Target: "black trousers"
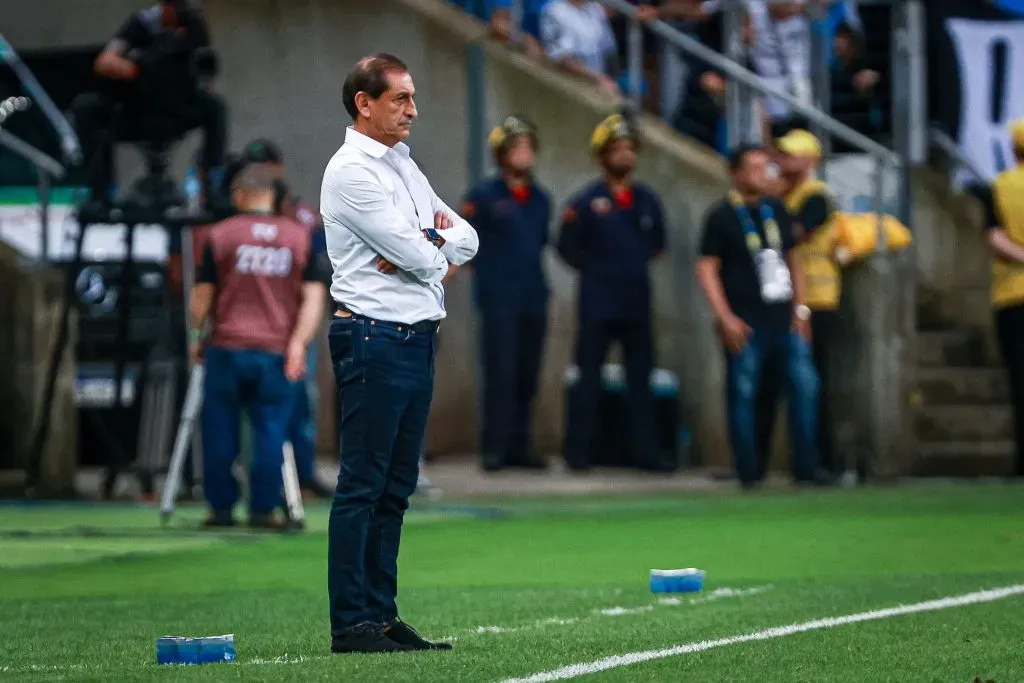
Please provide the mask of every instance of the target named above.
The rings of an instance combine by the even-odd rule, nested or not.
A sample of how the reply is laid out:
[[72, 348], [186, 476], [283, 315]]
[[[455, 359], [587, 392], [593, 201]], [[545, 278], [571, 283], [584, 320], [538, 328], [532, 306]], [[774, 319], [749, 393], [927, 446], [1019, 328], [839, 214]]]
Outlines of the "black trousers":
[[1018, 305], [997, 310], [995, 314], [997, 332], [1008, 374], [1012, 402], [1016, 450], [1014, 473], [1017, 477], [1024, 476], [1024, 305]]
[[126, 88], [119, 95], [95, 93], [87, 93], [80, 96], [72, 103], [72, 114], [82, 146], [92, 198], [106, 200], [114, 180], [114, 145], [119, 142], [142, 142], [159, 138], [170, 139], [179, 137], [196, 128], [203, 129], [204, 144], [201, 165], [205, 177], [209, 178], [209, 171], [223, 164], [227, 141], [227, 122], [226, 105], [217, 94], [199, 89], [185, 102], [180, 102], [171, 113], [167, 107], [150, 98], [144, 97]]
[[653, 401], [650, 392], [650, 376], [653, 366], [653, 347], [651, 322], [648, 317], [633, 319], [581, 318], [576, 350], [576, 362], [580, 375], [575, 399], [570, 403], [564, 450], [565, 461], [571, 468], [580, 469], [590, 466], [590, 454], [594, 447], [601, 388], [601, 373], [610, 345], [617, 340], [622, 346], [627, 386], [631, 464], [643, 468], [656, 468], [660, 460], [654, 437]]
[[[818, 436], [821, 467], [831, 473], [839, 475], [845, 464], [837, 461], [834, 445], [834, 430], [829, 402], [830, 378], [830, 364], [828, 360], [837, 322], [837, 311], [814, 311], [811, 319], [813, 360], [820, 379], [818, 414]], [[766, 358], [757, 399], [756, 418], [757, 440], [762, 476], [767, 468], [771, 455], [775, 420], [780, 396], [783, 392], [786, 376], [785, 359], [776, 357]]]
[[532, 441], [531, 430], [533, 402], [537, 392], [542, 361], [547, 318], [544, 314], [529, 315], [502, 310], [497, 307], [488, 307], [481, 310], [481, 351], [483, 370], [481, 437], [481, 451], [486, 464], [515, 466], [525, 464], [532, 458]]

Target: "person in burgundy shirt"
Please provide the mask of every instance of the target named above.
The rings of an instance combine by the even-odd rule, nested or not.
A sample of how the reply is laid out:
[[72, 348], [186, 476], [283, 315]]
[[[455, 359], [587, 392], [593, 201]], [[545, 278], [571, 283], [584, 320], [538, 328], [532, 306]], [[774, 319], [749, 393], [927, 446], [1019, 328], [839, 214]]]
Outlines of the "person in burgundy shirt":
[[[305, 496], [326, 499], [333, 495], [333, 489], [321, 483], [316, 474], [316, 453], [317, 427], [315, 406], [319, 396], [316, 373], [317, 344], [310, 344], [307, 353], [307, 373], [304, 381], [296, 385], [295, 407], [287, 431], [287, 440], [292, 443], [301, 488]], [[325, 288], [330, 286], [331, 268], [326, 252], [326, 242], [323, 224], [318, 210], [314, 210], [299, 197], [293, 194], [285, 181], [286, 173], [283, 155], [278, 145], [266, 138], [258, 138], [246, 144], [239, 156], [241, 165], [258, 164], [265, 166], [274, 177], [276, 192], [274, 213], [294, 219], [309, 230], [313, 241], [315, 258], [324, 260]]]
[[[295, 385], [306, 372], [306, 351], [322, 320], [324, 300], [323, 261], [314, 257], [310, 232], [294, 220], [274, 214], [274, 175], [261, 165], [253, 164], [242, 170], [232, 181], [232, 195], [239, 214], [214, 226], [207, 237], [190, 305], [190, 354], [205, 367], [202, 419], [205, 494], [211, 511], [206, 526], [230, 526], [235, 523], [232, 511], [239, 498], [238, 484], [230, 471], [239, 451], [241, 410], [246, 409], [255, 432], [251, 466], [250, 527], [282, 529], [288, 526], [273, 515], [280, 502], [282, 450], [295, 397]], [[211, 324], [209, 339], [202, 343], [200, 330], [209, 317]]]

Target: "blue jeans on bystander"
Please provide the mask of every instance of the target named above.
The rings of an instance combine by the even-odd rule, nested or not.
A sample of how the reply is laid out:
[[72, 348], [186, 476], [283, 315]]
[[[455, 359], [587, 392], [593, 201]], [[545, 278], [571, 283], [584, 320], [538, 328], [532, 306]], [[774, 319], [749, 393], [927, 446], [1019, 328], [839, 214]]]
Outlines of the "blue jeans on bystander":
[[792, 471], [797, 481], [814, 482], [820, 459], [817, 442], [817, 411], [820, 383], [813, 362], [810, 344], [797, 334], [789, 331], [778, 332], [755, 329], [741, 353], [734, 355], [727, 352], [727, 401], [729, 433], [737, 475], [743, 485], [751, 485], [762, 480], [765, 473], [758, 454], [755, 419], [758, 389], [765, 360], [778, 354], [784, 355], [787, 376], [789, 432]]

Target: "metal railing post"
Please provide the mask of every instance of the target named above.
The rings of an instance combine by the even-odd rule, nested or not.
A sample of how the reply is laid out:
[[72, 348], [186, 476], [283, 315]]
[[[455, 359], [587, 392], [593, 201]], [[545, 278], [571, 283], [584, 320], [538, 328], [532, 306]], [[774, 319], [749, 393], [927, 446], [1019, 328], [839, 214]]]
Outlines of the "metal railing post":
[[643, 31], [638, 21], [634, 17], [630, 17], [628, 25], [627, 34], [628, 90], [628, 95], [636, 107], [636, 111], [641, 111], [642, 99], [643, 64]]
[[909, 0], [892, 6], [893, 31], [892, 36], [892, 100], [893, 142], [894, 148], [904, 161], [899, 167], [900, 186], [895, 213], [905, 224], [910, 225], [912, 206], [912, 193], [909, 164], [924, 163], [926, 155], [928, 133], [926, 105], [927, 98], [925, 82], [925, 32], [923, 4], [918, 0]]
[[[729, 148], [733, 149], [742, 144], [749, 138], [745, 128], [744, 103], [745, 88], [743, 83], [731, 78], [727, 80], [726, 101], [726, 128]], [[743, 50], [742, 33], [743, 13], [742, 0], [725, 0], [723, 28], [723, 44], [729, 59], [738, 64], [743, 62]]]
[[[813, 95], [815, 106], [823, 112], [831, 113], [831, 70], [832, 48], [827, 22], [828, 8], [823, 4], [815, 2], [811, 4], [809, 21], [811, 42], [810, 63]], [[823, 161], [831, 157], [831, 137], [817, 122], [811, 124], [811, 132], [821, 141]], [[821, 172], [824, 177], [826, 164], [822, 163]]]
[[485, 174], [485, 147], [486, 109], [486, 64], [482, 45], [478, 41], [468, 44], [466, 56], [467, 102], [466, 122], [467, 144], [467, 168], [469, 185], [473, 186], [482, 180]]
[[886, 213], [885, 198], [885, 172], [887, 168], [883, 159], [875, 156], [874, 161], [873, 184], [873, 208], [877, 216], [878, 221], [876, 239], [876, 253], [885, 253], [888, 249], [887, 240], [884, 229], [884, 218]]

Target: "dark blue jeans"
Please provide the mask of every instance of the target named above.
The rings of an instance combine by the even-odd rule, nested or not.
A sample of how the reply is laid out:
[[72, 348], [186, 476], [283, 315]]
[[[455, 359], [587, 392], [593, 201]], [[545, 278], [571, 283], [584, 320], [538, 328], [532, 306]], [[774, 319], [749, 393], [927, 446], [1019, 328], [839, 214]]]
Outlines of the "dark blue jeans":
[[254, 442], [250, 466], [251, 488], [250, 512], [255, 515], [267, 515], [280, 505], [283, 482], [281, 470], [286, 429], [293, 402], [294, 386], [284, 375], [283, 355], [254, 350], [242, 350], [214, 347], [205, 351], [202, 417], [202, 434], [205, 496], [213, 512], [222, 516], [229, 514], [240, 497], [238, 483], [232, 473], [232, 467], [239, 451], [241, 409], [247, 410], [253, 428]]
[[437, 325], [421, 323], [414, 327], [356, 317], [334, 318], [329, 329], [329, 342], [337, 389], [341, 447], [340, 471], [329, 521], [328, 576], [332, 633], [336, 635], [347, 628], [366, 621], [383, 622], [397, 618], [397, 562], [403, 518], [417, 483], [420, 456], [432, 397]]
[[480, 338], [483, 377], [481, 435], [481, 451], [489, 458], [508, 465], [519, 465], [528, 460], [532, 451], [531, 427], [533, 402], [537, 391], [542, 361], [547, 319], [544, 314], [525, 315], [489, 307], [481, 312], [481, 333]]
[[316, 408], [318, 397], [316, 378], [316, 343], [309, 345], [307, 356], [306, 376], [295, 384], [294, 406], [287, 432], [287, 438], [292, 443], [297, 472], [300, 482], [303, 486], [315, 480], [316, 458], [316, 437], [317, 433]]
[[820, 461], [817, 439], [817, 412], [819, 388], [819, 378], [814, 366], [810, 344], [796, 333], [755, 330], [744, 349], [736, 355], [727, 352], [727, 402], [730, 439], [738, 478], [745, 484], [756, 483], [764, 478], [764, 467], [758, 454], [756, 422], [756, 409], [758, 390], [766, 358], [781, 357], [787, 369], [789, 433], [793, 474], [798, 481], [813, 481]]
[[654, 437], [654, 423], [649, 381], [654, 362], [651, 322], [649, 316], [632, 319], [604, 319], [587, 316], [580, 319], [576, 351], [576, 363], [579, 370], [579, 383], [576, 396], [569, 406], [564, 452], [567, 465], [577, 468], [590, 466], [590, 455], [594, 451], [602, 383], [602, 369], [612, 342], [621, 343], [628, 393], [627, 406], [631, 453], [630, 462], [633, 466], [645, 467], [654, 465], [658, 459]]

